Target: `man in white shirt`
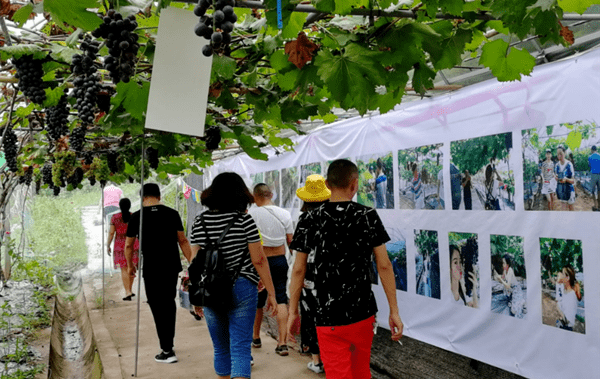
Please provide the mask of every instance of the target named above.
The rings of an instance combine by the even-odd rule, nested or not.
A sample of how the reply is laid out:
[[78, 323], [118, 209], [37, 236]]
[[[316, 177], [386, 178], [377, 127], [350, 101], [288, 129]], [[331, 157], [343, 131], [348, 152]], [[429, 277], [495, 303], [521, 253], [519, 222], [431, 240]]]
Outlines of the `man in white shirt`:
[[[286, 244], [291, 243], [293, 232], [292, 218], [289, 212], [277, 206], [272, 203], [273, 194], [268, 185], [261, 183], [255, 186], [253, 191], [256, 207], [252, 207], [249, 212], [255, 221], [260, 232], [263, 244], [263, 249], [268, 259], [271, 274], [275, 288], [277, 303], [277, 319], [279, 335], [276, 353], [282, 356], [288, 356], [287, 339], [287, 321], [288, 317], [286, 288], [288, 267], [286, 256]], [[254, 327], [252, 347], [261, 348], [260, 331], [263, 315], [263, 309], [267, 295], [266, 290], [260, 290]]]

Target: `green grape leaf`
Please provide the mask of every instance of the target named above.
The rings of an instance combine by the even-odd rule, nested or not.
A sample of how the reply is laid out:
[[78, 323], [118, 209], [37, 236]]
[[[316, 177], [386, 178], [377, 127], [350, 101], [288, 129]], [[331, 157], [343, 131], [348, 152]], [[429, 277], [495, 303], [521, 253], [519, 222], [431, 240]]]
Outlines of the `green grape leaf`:
[[32, 55], [34, 59], [42, 59], [46, 57], [47, 53], [43, 51], [41, 47], [37, 45], [31, 44], [18, 44], [20, 45], [6, 46], [0, 47], [0, 56], [2, 60], [6, 60], [10, 58], [19, 58], [24, 55]]
[[537, 0], [536, 3], [526, 8], [529, 10], [531, 10], [535, 8], [541, 8], [542, 11], [547, 11], [551, 10], [553, 6], [557, 4], [557, 0]]
[[133, 80], [128, 83], [119, 82], [117, 85], [117, 92], [111, 99], [111, 104], [113, 104], [115, 110], [122, 105], [124, 111], [123, 113], [128, 113], [135, 119], [141, 121], [144, 119], [147, 109], [150, 86], [150, 82], [144, 82], [140, 85]]
[[280, 49], [280, 50], [275, 51], [270, 57], [270, 63], [272, 68], [277, 71], [280, 71], [284, 69], [292, 66], [292, 63], [288, 61], [288, 57], [285, 53], [285, 51]]
[[520, 80], [522, 74], [529, 75], [532, 71], [535, 64], [535, 58], [530, 55], [528, 51], [519, 49], [513, 47], [508, 51], [509, 44], [501, 39], [498, 39], [491, 42], [486, 43], [483, 47], [481, 56], [479, 62], [480, 64], [489, 68], [494, 76], [500, 81], [505, 81]]
[[394, 109], [396, 105], [400, 104], [404, 93], [404, 88], [400, 88], [395, 92], [389, 92], [383, 95], [378, 95], [378, 105], [380, 113], [386, 113]]
[[237, 65], [236, 61], [230, 57], [224, 56], [220, 56], [215, 54], [213, 57], [212, 66], [211, 82], [215, 80], [218, 77], [228, 80], [233, 78]]
[[300, 71], [301, 70], [291, 70], [284, 74], [277, 74], [277, 82], [280, 88], [285, 91], [291, 91], [295, 89], [295, 84], [297, 81]]
[[15, 114], [17, 117], [21, 117], [22, 118], [27, 116], [31, 114], [34, 109], [35, 105], [34, 103], [30, 103], [27, 107], [20, 107], [16, 109]]
[[412, 84], [415, 91], [416, 92], [422, 95], [424, 95], [427, 89], [433, 87], [433, 80], [437, 74], [424, 63], [417, 63], [415, 66], [412, 80]]
[[66, 46], [58, 45], [51, 45], [51, 52], [50, 56], [54, 59], [58, 61], [63, 62], [70, 64], [72, 63], [72, 59], [75, 54], [81, 54], [81, 50], [71, 48]]
[[50, 14], [53, 20], [59, 26], [63, 23], [65, 23], [87, 31], [91, 31], [102, 25], [102, 19], [96, 15], [96, 13], [88, 11], [87, 9], [96, 9], [100, 6], [99, 1], [95, 0], [44, 0], [44, 11]]
[[338, 118], [338, 116], [332, 113], [331, 113], [324, 115], [322, 118], [324, 123], [327, 124], [331, 123], [337, 120]]
[[12, 21], [13, 21], [19, 25], [20, 28], [28, 19], [33, 11], [33, 5], [31, 4], [27, 4], [16, 11], [12, 17]]
[[312, 3], [315, 8], [320, 11], [327, 13], [334, 13], [334, 12], [336, 8], [336, 1], [334, 0], [313, 0]]
[[350, 44], [345, 49], [345, 53], [335, 56], [328, 50], [321, 50], [318, 54], [315, 63], [319, 68], [318, 73], [321, 78], [327, 85], [335, 100], [339, 101], [346, 110], [355, 106], [361, 115], [365, 113], [376, 94], [374, 90], [375, 86], [385, 84], [385, 71], [380, 63], [380, 53], [372, 51], [357, 44]]
[[249, 156], [254, 159], [268, 161], [268, 155], [262, 152], [258, 146], [258, 142], [250, 136], [245, 134], [236, 134], [236, 138], [240, 146], [244, 151]]
[[298, 34], [302, 29], [308, 15], [307, 13], [296, 12], [292, 12], [287, 23], [284, 26], [282, 30], [282, 38], [287, 39], [291, 39], [296, 38]]
[[440, 2], [442, 13], [445, 13], [453, 15], [459, 15], [463, 12], [464, 0], [443, 0], [445, 1], [440, 1]]
[[47, 73], [42, 77], [42, 81], [46, 82], [48, 81], [52, 81], [56, 79], [56, 73], [55, 71], [51, 71]]
[[49, 107], [56, 106], [61, 98], [64, 94], [64, 89], [65, 87], [60, 86], [53, 89], [47, 88], [45, 88], [46, 98], [46, 99], [43, 104], [45, 108]]
[[465, 45], [470, 42], [471, 42], [473, 35], [471, 30], [458, 29], [455, 35], [442, 41], [439, 45], [441, 49], [436, 49], [430, 52], [431, 59], [436, 69], [439, 70], [454, 67], [452, 66], [459, 65], [462, 61], [462, 55], [465, 49]]
[[566, 12], [574, 12], [582, 14], [591, 6], [596, 4], [600, 4], [600, 0], [558, 0], [558, 5]]
[[581, 146], [582, 138], [582, 133], [578, 131], [570, 131], [567, 137], [566, 143], [569, 147], [571, 150], [576, 151]]

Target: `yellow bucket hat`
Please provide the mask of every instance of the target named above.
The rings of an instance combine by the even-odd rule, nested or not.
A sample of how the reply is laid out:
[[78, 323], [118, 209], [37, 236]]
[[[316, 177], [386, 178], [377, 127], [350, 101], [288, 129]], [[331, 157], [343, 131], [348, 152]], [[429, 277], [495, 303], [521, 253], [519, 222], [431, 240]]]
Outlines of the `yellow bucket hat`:
[[326, 186], [324, 177], [318, 174], [314, 174], [307, 177], [305, 187], [299, 188], [296, 192], [297, 196], [302, 200], [308, 202], [317, 202], [324, 201], [330, 198], [331, 192]]

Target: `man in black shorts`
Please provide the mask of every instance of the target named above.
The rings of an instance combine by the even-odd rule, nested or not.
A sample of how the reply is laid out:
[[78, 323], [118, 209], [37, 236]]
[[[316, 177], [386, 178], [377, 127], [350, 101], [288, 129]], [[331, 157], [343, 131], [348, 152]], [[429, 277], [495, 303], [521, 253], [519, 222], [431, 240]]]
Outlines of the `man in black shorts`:
[[[162, 363], [174, 363], [178, 361], [173, 349], [175, 332], [176, 314], [177, 309], [175, 300], [177, 289], [178, 275], [182, 268], [179, 250], [179, 246], [189, 263], [191, 256], [191, 247], [186, 237], [180, 216], [177, 211], [160, 203], [160, 190], [157, 184], [151, 183], [143, 185], [143, 227], [139, 253], [143, 256], [143, 268], [142, 272], [149, 306], [153, 315], [162, 352], [155, 356], [155, 361]], [[125, 254], [128, 265], [129, 275], [135, 276], [136, 268], [132, 263], [133, 247], [140, 228], [140, 210], [131, 215], [126, 235]]]
[[[288, 356], [287, 339], [287, 324], [288, 318], [286, 286], [288, 268], [285, 245], [290, 243], [292, 239], [293, 227], [291, 216], [289, 212], [273, 204], [272, 200], [273, 194], [268, 185], [261, 183], [254, 187], [253, 194], [257, 207], [250, 208], [249, 213], [253, 218], [261, 234], [264, 252], [268, 259], [271, 274], [276, 293], [277, 307], [277, 319], [279, 335], [277, 347], [275, 351], [278, 355]], [[252, 346], [256, 348], [261, 347], [260, 328], [262, 322], [263, 312], [267, 297], [267, 290], [261, 290], [259, 295], [255, 320]]]

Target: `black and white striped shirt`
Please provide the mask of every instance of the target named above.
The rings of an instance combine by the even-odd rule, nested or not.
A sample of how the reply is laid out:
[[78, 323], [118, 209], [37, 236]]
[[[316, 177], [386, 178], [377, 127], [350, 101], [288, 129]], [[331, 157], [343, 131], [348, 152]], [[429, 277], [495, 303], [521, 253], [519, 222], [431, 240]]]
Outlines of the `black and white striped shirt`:
[[[234, 275], [239, 269], [240, 275], [257, 284], [260, 279], [252, 263], [248, 246], [249, 243], [260, 242], [260, 237], [255, 222], [249, 214], [242, 214], [228, 232], [222, 241], [219, 247], [219, 252], [223, 254], [225, 264], [227, 271]], [[229, 212], [225, 213], [208, 211], [203, 213], [208, 234], [210, 241], [216, 241], [219, 237], [232, 218], [238, 216], [238, 212]], [[206, 234], [204, 228], [200, 220], [201, 214], [195, 218], [191, 231], [190, 243], [193, 245], [199, 245], [201, 248], [207, 245]]]

